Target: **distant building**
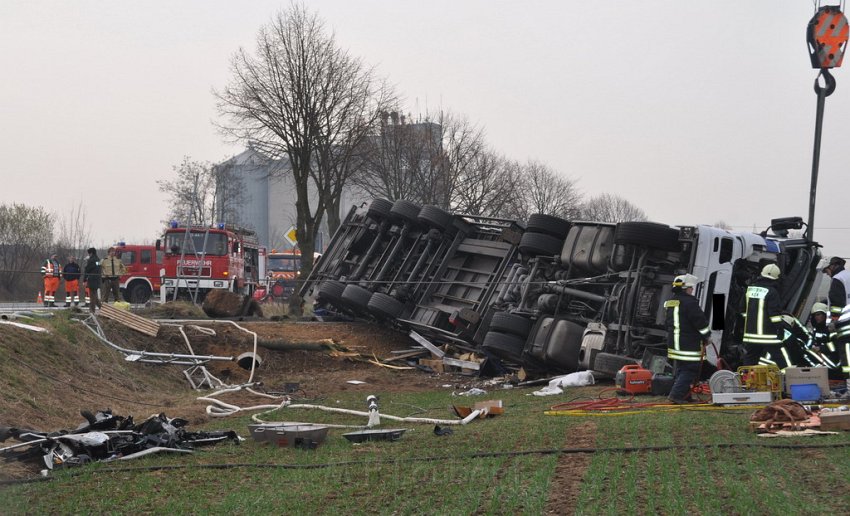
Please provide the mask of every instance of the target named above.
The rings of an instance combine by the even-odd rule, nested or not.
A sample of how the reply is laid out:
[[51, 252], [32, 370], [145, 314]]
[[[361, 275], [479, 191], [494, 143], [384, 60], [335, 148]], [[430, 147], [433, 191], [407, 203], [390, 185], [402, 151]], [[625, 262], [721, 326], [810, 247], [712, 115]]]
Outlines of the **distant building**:
[[[218, 192], [220, 196], [232, 195], [237, 199], [228, 209], [229, 216], [220, 215], [220, 220], [255, 230], [257, 234], [260, 244], [270, 249], [287, 249], [291, 247], [284, 236], [296, 223], [296, 194], [288, 160], [279, 160], [269, 159], [250, 147], [241, 153], [218, 165], [230, 167], [229, 174], [237, 183], [227, 185]], [[352, 205], [361, 203], [365, 200], [363, 195], [357, 195], [348, 191], [343, 194], [341, 206], [341, 217], [345, 216]], [[324, 219], [316, 243], [316, 251], [323, 250], [331, 239]], [[318, 196], [312, 187], [310, 206], [315, 211]], [[219, 198], [217, 205], [224, 206]]]

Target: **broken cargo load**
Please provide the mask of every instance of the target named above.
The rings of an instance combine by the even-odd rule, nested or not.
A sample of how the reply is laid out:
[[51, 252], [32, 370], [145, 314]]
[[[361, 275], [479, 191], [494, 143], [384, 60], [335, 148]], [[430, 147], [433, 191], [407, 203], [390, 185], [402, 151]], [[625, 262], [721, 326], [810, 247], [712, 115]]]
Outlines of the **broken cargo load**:
[[452, 214], [433, 206], [419, 207], [407, 201], [376, 200], [367, 205], [353, 207], [300, 292], [317, 296], [317, 304], [356, 316], [386, 321], [405, 330], [413, 329], [436, 342], [448, 342], [478, 350], [528, 369], [567, 372], [586, 368], [613, 375], [622, 365], [641, 360], [663, 364], [667, 360], [663, 302], [671, 296], [671, 281], [676, 275], [690, 273], [700, 279], [694, 294], [710, 320], [716, 349], [707, 349], [707, 360], [714, 365], [721, 356], [731, 365], [738, 363], [741, 326], [740, 305], [747, 285], [767, 262], [780, 266], [783, 310], [805, 321], [825, 277], [819, 270], [819, 245], [803, 236], [788, 236], [805, 228], [800, 217], [777, 219], [761, 234], [730, 231], [706, 225], [673, 227], [651, 222], [571, 222], [545, 214], [533, 214], [526, 222]]

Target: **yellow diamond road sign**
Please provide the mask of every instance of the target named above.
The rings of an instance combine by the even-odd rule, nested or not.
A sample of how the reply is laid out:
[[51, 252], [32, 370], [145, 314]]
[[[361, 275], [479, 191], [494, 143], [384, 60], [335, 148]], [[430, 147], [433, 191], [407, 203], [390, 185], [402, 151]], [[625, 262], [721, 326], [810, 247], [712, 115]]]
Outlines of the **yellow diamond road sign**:
[[289, 230], [284, 234], [285, 238], [290, 244], [294, 246], [297, 245], [296, 230], [295, 226], [291, 226]]

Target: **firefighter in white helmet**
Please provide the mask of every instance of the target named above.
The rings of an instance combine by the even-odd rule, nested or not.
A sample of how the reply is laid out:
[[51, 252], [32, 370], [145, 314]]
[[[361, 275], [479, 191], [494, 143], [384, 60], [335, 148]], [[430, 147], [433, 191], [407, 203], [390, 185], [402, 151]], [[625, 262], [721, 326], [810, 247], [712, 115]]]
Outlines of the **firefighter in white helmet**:
[[830, 331], [830, 308], [826, 303], [818, 302], [813, 304], [809, 321], [810, 326], [813, 339], [813, 350], [817, 352], [822, 358], [826, 358], [831, 366], [839, 363], [839, 353], [834, 341], [834, 337]]
[[674, 379], [669, 398], [670, 402], [676, 404], [686, 403], [690, 396], [690, 387], [697, 378], [704, 355], [702, 344], [710, 342], [711, 331], [709, 323], [697, 300], [693, 295], [698, 280], [694, 275], [686, 274], [675, 277], [673, 283], [673, 298], [665, 302], [666, 317], [668, 358], [674, 361]]
[[777, 285], [781, 273], [779, 267], [771, 262], [763, 267], [759, 277], [746, 289], [744, 315], [745, 319], [744, 326], [743, 342], [745, 350], [743, 365], [757, 365], [765, 354], [769, 353], [771, 362], [775, 363], [780, 369], [793, 365], [782, 345], [784, 340], [785, 326], [782, 319], [780, 296]]

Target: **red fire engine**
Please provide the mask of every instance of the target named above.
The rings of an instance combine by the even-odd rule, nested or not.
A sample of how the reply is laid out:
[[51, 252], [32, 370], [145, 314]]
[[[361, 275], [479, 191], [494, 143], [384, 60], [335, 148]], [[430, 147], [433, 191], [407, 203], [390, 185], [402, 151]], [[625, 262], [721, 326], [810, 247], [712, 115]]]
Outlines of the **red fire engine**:
[[127, 273], [120, 277], [120, 288], [125, 301], [132, 303], [146, 303], [155, 294], [159, 294], [161, 281], [160, 272], [163, 261], [163, 252], [157, 250], [154, 245], [130, 245], [120, 242], [113, 247], [125, 266]]
[[173, 222], [156, 246], [164, 252], [160, 297], [163, 302], [179, 298], [201, 301], [208, 291], [215, 289], [222, 289], [245, 295], [251, 295], [265, 273], [265, 263], [260, 258], [261, 249], [255, 233], [247, 229], [221, 224], [210, 227], [200, 226], [185, 227]]

